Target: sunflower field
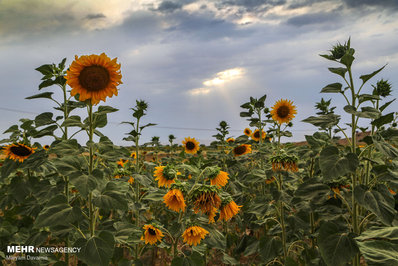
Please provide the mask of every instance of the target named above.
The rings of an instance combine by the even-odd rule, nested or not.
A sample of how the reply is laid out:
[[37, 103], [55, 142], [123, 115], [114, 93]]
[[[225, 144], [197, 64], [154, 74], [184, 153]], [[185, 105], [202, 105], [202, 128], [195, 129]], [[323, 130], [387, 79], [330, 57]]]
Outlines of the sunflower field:
[[[281, 99], [267, 108], [265, 96], [242, 101], [240, 117], [248, 122], [240, 137], [230, 137], [228, 122], [220, 121], [211, 145], [203, 146], [192, 136], [186, 136], [181, 145], [175, 144], [173, 135], [169, 135], [169, 145], [162, 145], [155, 136], [149, 145], [140, 142], [146, 128], [155, 125], [148, 122], [148, 102], [139, 99], [131, 109], [131, 120], [124, 122], [132, 129], [124, 139], [131, 146], [117, 146], [100, 131], [108, 124], [107, 115], [120, 110], [103, 104], [108, 97], [118, 96], [118, 86], [122, 83], [121, 64], [104, 54], [76, 56], [72, 64], [66, 67], [66, 58], [60, 64], [46, 64], [35, 69], [43, 75], [39, 88], [40, 92], [25, 99], [46, 99], [53, 102], [55, 109], [38, 115], [33, 119], [21, 119], [4, 132], [9, 138], [1, 140], [0, 175], [0, 259], [4, 265], [287, 265], [382, 265], [389, 266], [398, 265], [398, 143], [397, 112], [384, 112], [395, 99], [390, 99], [392, 85], [386, 80], [372, 80], [385, 66], [354, 80], [354, 50], [349, 41], [334, 46], [322, 57], [330, 61], [329, 71], [336, 76], [336, 82], [323, 87], [320, 93], [329, 93], [347, 102], [339, 116], [329, 99], [315, 103], [315, 114], [303, 120], [319, 130], [301, 143], [281, 143], [281, 138], [291, 137], [290, 128], [299, 109], [290, 99]], [[83, 145], [75, 139], [77, 134], [85, 136], [86, 141]], [[52, 143], [42, 144], [41, 137], [52, 138]], [[74, 114], [80, 109], [88, 112], [83, 116]]]

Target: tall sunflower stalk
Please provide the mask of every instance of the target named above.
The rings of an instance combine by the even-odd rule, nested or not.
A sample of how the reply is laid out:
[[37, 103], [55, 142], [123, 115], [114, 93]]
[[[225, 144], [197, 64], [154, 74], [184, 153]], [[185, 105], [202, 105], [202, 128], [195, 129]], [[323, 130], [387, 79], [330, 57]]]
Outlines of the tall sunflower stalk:
[[[343, 65], [343, 67], [335, 68], [329, 68], [329, 71], [342, 77], [347, 87], [342, 89], [343, 85], [340, 83], [336, 83], [330, 84], [323, 88], [321, 92], [328, 93], [338, 93], [342, 94], [347, 104], [343, 109], [352, 116], [350, 125], [351, 129], [351, 139], [347, 139], [350, 145], [351, 153], [356, 154], [357, 148], [357, 137], [358, 121], [360, 117], [367, 118], [376, 119], [380, 117], [380, 111], [378, 105], [378, 100], [380, 95], [375, 94], [369, 99], [364, 99], [364, 95], [361, 95], [360, 93], [367, 81], [384, 69], [384, 66], [370, 74], [360, 76], [362, 83], [358, 89], [356, 89], [353, 78], [352, 65], [355, 58], [354, 56], [355, 50], [350, 45], [350, 38], [346, 43], [333, 46], [328, 55], [320, 55], [327, 59]], [[351, 194], [351, 225], [353, 233], [358, 236], [361, 233], [359, 212], [360, 212], [358, 203], [355, 198], [354, 193]], [[369, 183], [368, 172], [363, 180], [356, 171], [351, 174], [351, 185], [354, 191], [358, 185]], [[375, 108], [369, 107], [364, 107], [359, 111], [358, 111], [361, 104], [370, 100], [376, 100], [376, 104]], [[357, 266], [360, 265], [360, 252], [353, 259], [353, 265]], [[347, 136], [346, 132], [340, 128], [341, 132], [346, 136]], [[375, 129], [373, 125], [371, 133], [372, 135]], [[346, 94], [348, 90], [348, 95]]]
[[[278, 142], [277, 140], [276, 154], [271, 158], [272, 166], [273, 171], [277, 171], [277, 185], [280, 196], [283, 192], [283, 180], [282, 171], [297, 171], [297, 164], [296, 166], [297, 158], [294, 156], [287, 155], [281, 148], [281, 144], [280, 141], [282, 133], [281, 128], [283, 124], [289, 125], [290, 121], [294, 118], [296, 113], [297, 113], [296, 108], [291, 101], [280, 99], [282, 100], [277, 101], [270, 112], [270, 114], [277, 125], [277, 131], [276, 131]], [[285, 262], [288, 255], [286, 229], [284, 213], [285, 205], [283, 201], [281, 196], [277, 202], [277, 212], [282, 233], [281, 234], [282, 245], [283, 251], [283, 261]]]

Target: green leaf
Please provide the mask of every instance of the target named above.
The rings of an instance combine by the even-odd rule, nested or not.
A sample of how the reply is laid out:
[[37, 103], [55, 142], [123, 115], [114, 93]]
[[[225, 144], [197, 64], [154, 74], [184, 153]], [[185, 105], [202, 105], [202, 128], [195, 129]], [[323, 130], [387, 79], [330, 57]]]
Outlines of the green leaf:
[[380, 100], [380, 97], [378, 95], [366, 94], [362, 94], [358, 96], [358, 100], [360, 104], [367, 101], [374, 100]]
[[221, 250], [225, 250], [226, 246], [226, 239], [224, 235], [221, 232], [214, 228], [208, 228], [206, 229], [210, 232], [209, 233], [208, 237], [206, 237], [205, 242], [211, 248], [215, 248]]
[[328, 68], [329, 71], [340, 76], [344, 78], [345, 77], [345, 73], [348, 71], [347, 68], [343, 68], [339, 67], [341, 68]]
[[50, 64], [45, 64], [35, 69], [36, 70], [40, 72], [40, 73], [44, 75], [48, 75], [53, 74], [53, 66]]
[[74, 244], [74, 246], [82, 248], [80, 252], [77, 254], [78, 258], [88, 265], [101, 265], [108, 266], [109, 262], [113, 255], [115, 242], [112, 233], [106, 231], [102, 231], [96, 236], [91, 237], [87, 240], [82, 238], [77, 240]]
[[318, 242], [321, 255], [327, 265], [334, 266], [342, 266], [349, 262], [359, 251], [355, 241], [354, 240], [351, 233], [350, 234], [346, 228], [340, 228], [336, 223], [329, 221], [325, 221], [321, 226], [319, 230]]
[[320, 156], [320, 166], [323, 176], [325, 180], [329, 180], [337, 178], [355, 170], [359, 164], [359, 161], [356, 155], [351, 153], [344, 157], [340, 156], [338, 148], [331, 146], [327, 146], [321, 151]]
[[52, 125], [50, 126], [49, 126], [33, 134], [33, 137], [38, 138], [40, 138], [44, 136], [53, 136], [54, 131], [59, 127], [56, 125]]
[[304, 122], [309, 123], [317, 127], [323, 128], [324, 129], [332, 127], [338, 124], [339, 120], [340, 120], [340, 116], [332, 113], [326, 115], [312, 116], [311, 116], [301, 121]]
[[263, 262], [268, 262], [277, 257], [278, 257], [282, 250], [282, 242], [278, 238], [265, 236], [260, 239], [259, 248], [259, 252]]
[[[346, 54], [340, 59], [340, 63], [344, 64], [348, 69], [350, 69], [353, 61], [354, 61], [355, 58], [354, 57], [352, 54], [346, 52]], [[352, 48], [351, 50], [353, 50]]]
[[106, 126], [107, 124], [107, 115], [105, 114], [94, 114], [93, 117], [94, 122], [93, 123], [93, 127], [96, 128], [102, 128]]
[[44, 125], [53, 124], [55, 121], [51, 118], [53, 117], [53, 113], [49, 112], [44, 112], [46, 113], [39, 114], [39, 115], [35, 117], [35, 123], [36, 127], [39, 127]]
[[356, 112], [356, 108], [354, 106], [350, 105], [345, 105], [343, 109], [348, 113], [350, 114], [354, 114], [355, 116]]
[[394, 119], [394, 112], [381, 116], [370, 123], [373, 125], [377, 127], [378, 128], [393, 121]]
[[372, 107], [362, 107], [360, 112], [356, 112], [355, 114], [360, 117], [366, 118], [375, 119], [379, 118], [381, 114], [380, 111]]
[[240, 117], [251, 117], [252, 114], [249, 112], [240, 112]]
[[340, 93], [342, 92], [341, 87], [342, 89], [342, 84], [340, 83], [333, 83], [328, 85], [323, 88], [322, 87], [321, 93]]
[[53, 145], [51, 145], [51, 148], [52, 152], [53, 152], [60, 156], [71, 155], [81, 154], [82, 152], [81, 146], [78, 144], [77, 140], [73, 139], [69, 140], [63, 140], [60, 142], [56, 143]]
[[70, 222], [74, 221], [77, 215], [72, 211], [73, 209], [67, 202], [66, 196], [62, 195], [57, 195], [48, 202], [39, 214], [35, 221], [34, 227], [36, 228], [48, 226], [66, 225]]
[[8, 177], [12, 172], [18, 168], [19, 163], [13, 160], [7, 158], [7, 159], [4, 160], [2, 167], [0, 167], [1, 171], [1, 177], [4, 178]]
[[373, 135], [372, 138], [374, 145], [379, 152], [390, 158], [397, 158], [398, 156], [398, 149], [393, 146], [384, 140], [381, 136], [377, 135]]
[[93, 114], [99, 115], [115, 112], [119, 110], [119, 109], [114, 108], [110, 106], [99, 106], [97, 111]]
[[239, 263], [236, 259], [230, 256], [226, 253], [222, 253], [224, 254], [222, 260], [223, 263], [229, 265], [238, 265]]
[[[123, 183], [117, 184], [112, 181], [108, 182], [105, 188], [102, 193], [98, 196], [93, 198], [93, 203], [94, 205], [107, 210], [116, 209], [127, 210], [127, 202], [125, 193], [123, 193], [123, 190], [126, 190], [121, 187], [121, 184]], [[125, 182], [125, 185], [128, 186], [127, 182]]]
[[362, 254], [366, 261], [367, 265], [372, 266], [383, 266], [398, 265], [398, 227], [383, 227], [381, 228], [373, 227], [362, 233], [360, 236], [355, 238], [357, 244]]
[[80, 116], [70, 116], [63, 122], [61, 126], [72, 127], [84, 127], [84, 124], [82, 124]]
[[26, 99], [30, 99], [43, 98], [52, 99], [52, 96], [53, 92], [46, 92], [38, 94], [28, 97], [24, 98]]
[[384, 104], [380, 107], [379, 108], [380, 112], [383, 112], [390, 104], [396, 100], [397, 99], [394, 99]]
[[360, 78], [363, 82], [364, 85], [369, 79], [370, 79], [384, 69], [387, 64], [385, 65], [379, 69], [370, 74], [360, 76]]
[[397, 212], [394, 208], [395, 202], [392, 196], [385, 187], [384, 192], [382, 187], [378, 187], [384, 194], [374, 189], [370, 190], [364, 185], [359, 185], [354, 188], [354, 196], [358, 204], [377, 215], [382, 222], [387, 225], [391, 225]]
[[86, 198], [88, 195], [90, 191], [94, 190], [97, 186], [97, 181], [95, 177], [91, 175], [83, 174], [82, 172], [78, 171], [70, 174], [69, 173], [70, 183], [75, 186], [82, 196]]
[[51, 86], [55, 84], [55, 82], [54, 81], [50, 79], [47, 79], [43, 81], [39, 84], [39, 90], [41, 90], [43, 88]]

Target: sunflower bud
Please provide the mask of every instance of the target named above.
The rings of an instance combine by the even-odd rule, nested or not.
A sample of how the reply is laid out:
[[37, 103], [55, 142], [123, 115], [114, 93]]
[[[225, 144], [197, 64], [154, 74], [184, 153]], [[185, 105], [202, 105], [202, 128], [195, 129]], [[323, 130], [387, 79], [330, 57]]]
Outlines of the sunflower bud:
[[330, 51], [331, 55], [330, 53], [331, 58], [333, 58], [335, 60], [341, 59], [345, 54], [349, 48], [346, 42], [344, 45], [343, 45], [339, 43], [332, 47], [332, 49]]
[[381, 80], [377, 82], [376, 86], [374, 86], [373, 95], [378, 95], [383, 97], [387, 97], [387, 96], [391, 95], [391, 84], [386, 80], [381, 79]]

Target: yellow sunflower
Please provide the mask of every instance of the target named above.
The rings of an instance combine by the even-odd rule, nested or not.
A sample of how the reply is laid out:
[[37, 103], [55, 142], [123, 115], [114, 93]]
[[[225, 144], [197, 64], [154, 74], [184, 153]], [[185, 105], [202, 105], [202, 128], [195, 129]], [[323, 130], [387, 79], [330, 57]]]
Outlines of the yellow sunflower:
[[228, 182], [229, 176], [228, 178], [228, 173], [223, 171], [219, 171], [219, 173], [212, 178], [210, 176], [210, 179], [211, 185], [215, 185], [219, 188], [220, 188], [226, 185]]
[[247, 144], [242, 144], [238, 146], [233, 149], [232, 151], [235, 157], [250, 153], [251, 153], [252, 149], [251, 150], [251, 145]]
[[24, 144], [20, 143], [15, 143], [17, 144], [11, 144], [4, 147], [3, 150], [6, 156], [7, 157], [15, 161], [23, 162], [26, 159], [32, 154], [34, 153], [36, 148], [28, 146]]
[[249, 137], [251, 136], [252, 132], [249, 128], [245, 128], [244, 130], [244, 134]]
[[128, 182], [128, 183], [133, 184], [134, 182], [134, 178], [131, 176], [130, 175]]
[[204, 191], [197, 195], [197, 196], [194, 201], [194, 212], [196, 213], [200, 212], [204, 214], [210, 215], [213, 211], [213, 208], [217, 208], [221, 205], [221, 200], [217, 193], [212, 191]]
[[137, 156], [135, 155], [137, 155], [136, 152], [132, 152], [130, 155], [131, 158], [136, 159]]
[[199, 226], [191, 226], [185, 230], [182, 236], [183, 236], [183, 241], [190, 245], [190, 246], [194, 245], [195, 246], [200, 243], [202, 239], [204, 239], [207, 234], [209, 234], [209, 232], [205, 229]]
[[91, 100], [92, 105], [97, 105], [100, 101], [106, 101], [106, 97], [111, 97], [118, 94], [117, 86], [123, 83], [121, 81], [122, 76], [120, 72], [120, 64], [117, 64], [117, 58], [111, 59], [104, 53], [100, 55], [91, 55], [75, 56], [75, 59], [70, 66], [65, 77], [68, 85], [72, 88], [71, 93], [72, 97], [79, 93], [79, 101]]
[[45, 145], [44, 144], [43, 149], [47, 151], [48, 150], [50, 149], [50, 145]]
[[231, 201], [223, 207], [221, 208], [220, 213], [219, 220], [222, 220], [227, 221], [237, 214], [242, 206], [238, 206], [233, 200]]
[[124, 165], [129, 161], [125, 159], [120, 159], [117, 163], [118, 166], [124, 167]]
[[144, 225], [143, 229], [145, 230], [144, 234], [141, 238], [141, 240], [145, 241], [145, 244], [149, 244], [148, 243], [152, 245], [158, 242], [158, 241], [161, 242], [161, 240], [164, 236], [162, 232], [157, 228], [150, 224], [146, 224], [148, 225]]
[[285, 100], [281, 99], [282, 100], [277, 101], [270, 112], [271, 116], [272, 114], [272, 119], [280, 124], [287, 123], [288, 123], [294, 118], [297, 113], [296, 108], [297, 107], [293, 105], [293, 102], [289, 100]]
[[227, 139], [226, 142], [228, 143], [232, 143], [236, 140], [235, 139], [231, 137]]
[[[260, 131], [261, 130], [257, 129], [252, 133], [251, 137], [253, 140], [258, 142], [260, 139]], [[266, 136], [266, 131], [265, 133], [262, 129], [262, 133], [261, 135], [263, 136], [261, 136], [263, 140], [264, 140]]]
[[186, 206], [183, 194], [181, 190], [177, 189], [172, 189], [162, 198], [164, 198], [164, 202], [168, 208], [177, 212], [178, 212], [181, 210], [183, 213], [185, 210]]
[[192, 154], [196, 154], [198, 152], [199, 148], [199, 142], [197, 142], [195, 138], [188, 137], [187, 139], [186, 137], [182, 143], [184, 146], [186, 154], [187, 153]]
[[158, 187], [162, 187], [162, 186], [166, 187], [170, 187], [172, 185], [171, 184], [175, 183], [175, 179], [177, 175], [180, 172], [178, 172], [171, 168], [166, 166], [157, 166], [156, 168], [155, 166], [154, 176], [156, 177], [155, 180], [158, 181]]

